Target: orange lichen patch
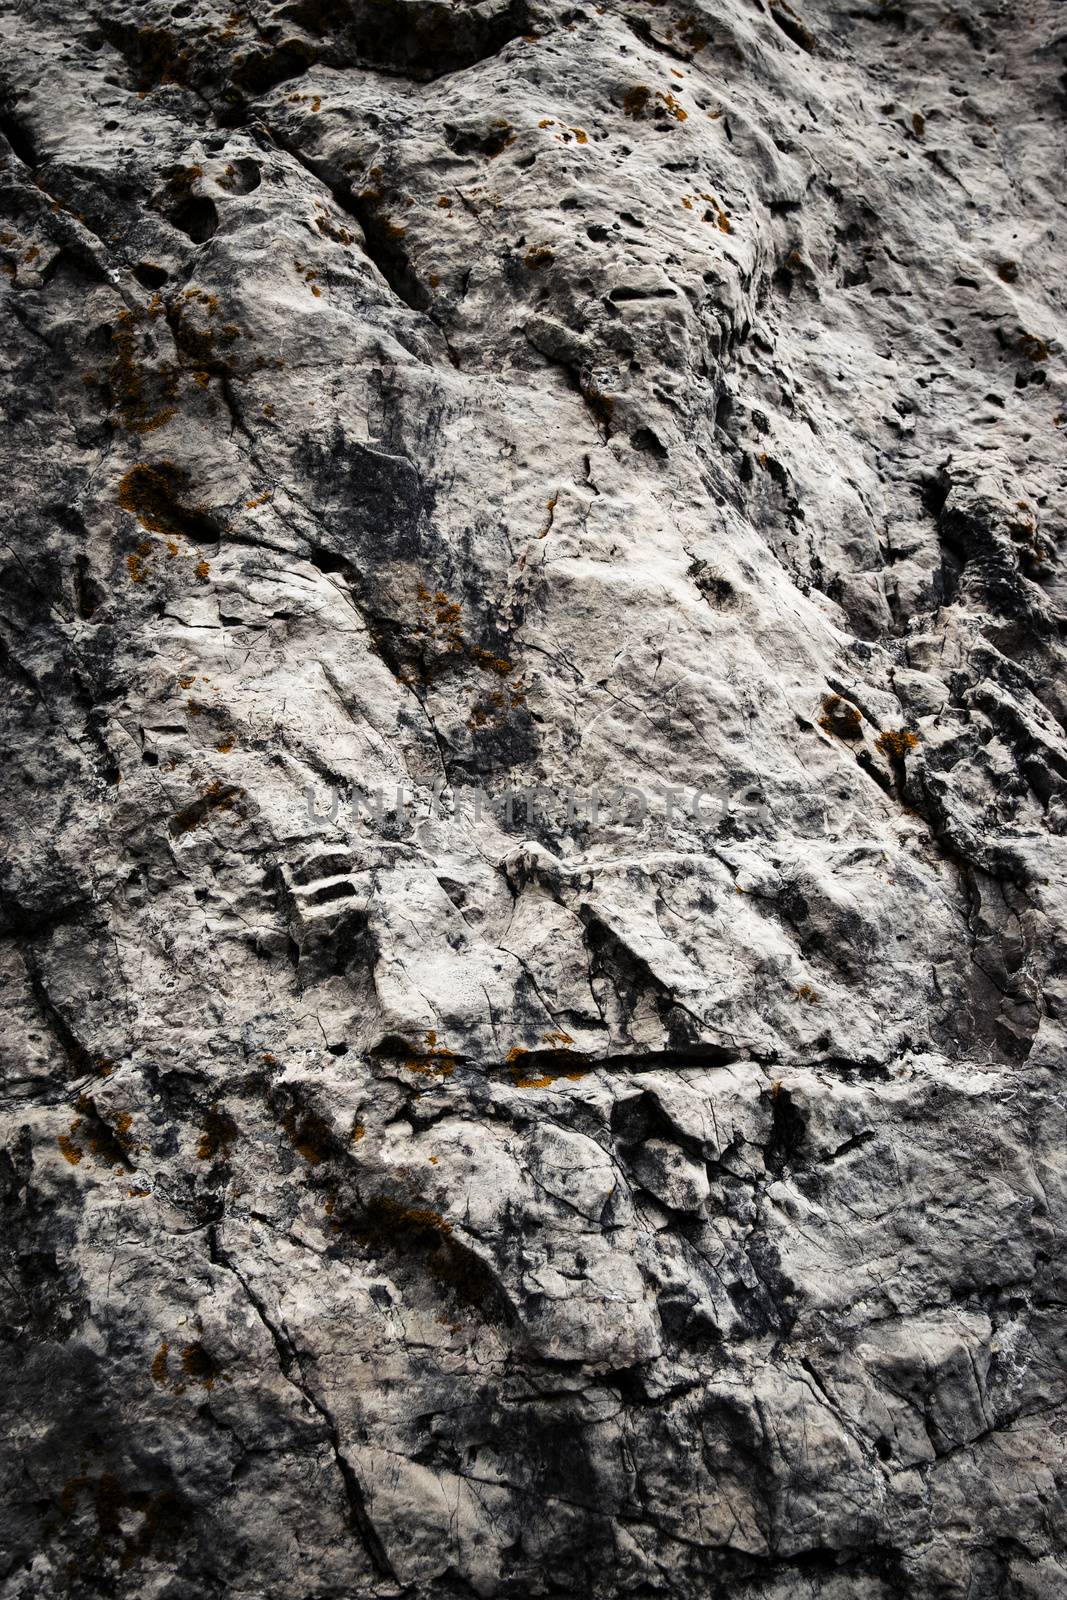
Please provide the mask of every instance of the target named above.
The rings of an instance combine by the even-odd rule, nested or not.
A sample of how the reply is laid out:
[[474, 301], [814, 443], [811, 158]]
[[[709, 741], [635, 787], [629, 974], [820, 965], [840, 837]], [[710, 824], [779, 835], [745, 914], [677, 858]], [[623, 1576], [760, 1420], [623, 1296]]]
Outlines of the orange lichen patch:
[[651, 90], [646, 85], [636, 85], [625, 93], [622, 105], [625, 114], [630, 116], [637, 117], [643, 114], [651, 97]]
[[862, 716], [858, 709], [839, 695], [831, 695], [823, 701], [822, 708], [823, 714], [818, 723], [826, 732], [845, 739], [854, 740], [862, 737]]
[[[216, 528], [201, 506], [187, 504], [183, 496], [189, 482], [188, 474], [169, 459], [153, 464], [139, 463], [126, 472], [119, 482], [117, 500], [123, 510], [135, 517], [146, 531], [163, 535], [169, 539], [214, 540], [217, 536]], [[143, 557], [150, 555], [151, 544], [144, 542], [137, 547], [137, 554]]]
[[169, 1373], [168, 1366], [169, 1344], [164, 1338], [161, 1343], [152, 1360], [150, 1370], [152, 1379], [158, 1386], [165, 1387], [169, 1382]]
[[490, 695], [481, 703], [474, 706], [467, 720], [467, 725], [474, 730], [488, 725], [499, 726], [503, 720], [495, 713], [506, 712], [506, 699], [501, 693], [497, 692]]
[[354, 1122], [351, 1134], [351, 1139], [353, 1143], [359, 1142], [365, 1137], [366, 1131], [365, 1125], [358, 1120]]
[[429, 1030], [426, 1035], [427, 1050], [420, 1052], [416, 1052], [403, 1061], [406, 1070], [425, 1076], [451, 1077], [455, 1067], [455, 1054], [444, 1046], [438, 1044], [436, 1030]]
[[539, 121], [538, 126], [541, 129], [545, 129], [554, 125], [556, 119], [548, 118], [544, 118]]
[[[464, 636], [460, 605], [441, 590], [431, 593], [421, 581], [417, 588], [418, 619], [412, 632], [412, 641], [418, 649], [419, 662], [416, 671], [394, 669], [400, 682], [412, 684], [445, 671], [454, 660], [465, 657], [470, 665], [504, 679], [516, 669], [510, 660], [483, 646], [468, 643]], [[469, 725], [480, 726], [493, 719], [495, 710], [506, 716], [509, 704], [513, 709], [524, 702], [524, 684], [517, 678], [501, 690], [482, 697]]]
[[451, 601], [443, 591], [429, 592], [421, 580], [417, 589], [417, 600], [421, 616], [415, 632], [429, 636], [429, 642], [435, 645], [443, 645], [447, 653], [459, 654], [464, 650], [464, 642], [461, 621], [461, 608], [459, 604]]
[[168, 830], [173, 838], [192, 831], [199, 827], [216, 811], [237, 810], [238, 816], [242, 814], [239, 802], [245, 795], [245, 790], [231, 785], [223, 786], [220, 780], [214, 779], [199, 797], [173, 815], [168, 824]]
[[212, 1389], [218, 1375], [218, 1368], [200, 1341], [195, 1341], [182, 1347], [181, 1354], [181, 1368], [188, 1381], [202, 1385], [208, 1392]]
[[[71, 1148], [83, 1153], [86, 1145], [98, 1164], [124, 1172], [135, 1171], [130, 1155], [136, 1148], [130, 1134], [133, 1118], [129, 1112], [113, 1114], [110, 1121], [98, 1109], [92, 1096], [81, 1095], [74, 1104], [79, 1116], [70, 1124]], [[67, 1160], [71, 1159], [61, 1141], [60, 1146]], [[76, 1136], [80, 1140], [77, 1146], [71, 1142]]]
[[798, 987], [795, 992], [795, 999], [809, 1005], [820, 1005], [820, 997], [815, 989], [809, 983], [805, 982]]
[[549, 1087], [555, 1080], [554, 1075], [546, 1074], [536, 1077], [526, 1077], [515, 1073], [513, 1077], [513, 1083], [516, 1088], [529, 1089]]
[[1028, 360], [1036, 364], [1042, 363], [1048, 360], [1050, 352], [1047, 342], [1038, 336], [1023, 331], [1018, 338], [1018, 346]]
[[129, 431], [144, 434], [155, 431], [173, 418], [176, 409], [171, 405], [158, 406], [150, 391], [154, 388], [160, 400], [172, 399], [177, 392], [178, 372], [171, 364], [164, 363], [154, 372], [146, 365], [139, 343], [143, 321], [152, 319], [153, 314], [124, 310], [118, 314], [111, 336], [114, 356], [104, 375], [112, 403], [117, 407], [121, 424]]
[[[228, 376], [232, 370], [232, 362], [226, 353], [242, 335], [241, 329], [233, 323], [218, 325], [219, 301], [216, 295], [191, 286], [171, 302], [169, 318], [182, 365], [193, 370], [197, 382], [204, 386], [200, 373]], [[257, 366], [267, 365], [265, 358], [258, 357]]]
[[260, 496], [250, 499], [245, 502], [245, 508], [250, 510], [272, 501], [273, 490], [267, 490]]
[[682, 207], [688, 210], [693, 210], [693, 203], [689, 196], [683, 196], [681, 200]]
[[437, 204], [439, 208], [446, 209], [450, 208], [452, 205], [452, 200], [450, 196], [442, 194], [438, 199]]
[[569, 130], [574, 134], [576, 141], [579, 145], [584, 145], [588, 143], [588, 136], [585, 130], [579, 127], [574, 127]]
[[274, 417], [275, 413], [275, 407], [272, 403], [268, 403], [264, 404], [262, 414], [269, 419]]
[[316, 226], [322, 234], [349, 249], [355, 242], [355, 235], [326, 212], [316, 218]]
[[530, 246], [525, 253], [524, 262], [527, 267], [532, 270], [538, 270], [551, 263], [554, 259], [554, 251], [547, 245]]
[[550, 1087], [561, 1081], [576, 1082], [588, 1075], [589, 1068], [567, 1071], [555, 1070], [547, 1068], [536, 1074], [524, 1074], [521, 1068], [513, 1067], [510, 1074], [513, 1087], [521, 1089], [540, 1089]]
[[216, 749], [220, 754], [227, 755], [233, 751], [234, 747], [234, 741], [231, 737], [216, 744]]
[[203, 1161], [212, 1160], [221, 1155], [224, 1159], [228, 1157], [234, 1144], [239, 1136], [239, 1129], [231, 1116], [216, 1104], [210, 1107], [205, 1114], [202, 1123], [202, 1131], [197, 1150], [198, 1159]]
[[670, 115], [680, 122], [687, 121], [688, 113], [678, 102], [671, 91], [659, 91], [656, 96], [666, 108]]
[[881, 733], [876, 741], [876, 749], [889, 760], [896, 762], [903, 762], [909, 750], [915, 748], [919, 742], [919, 736], [910, 730], [886, 730]]
[[205, 579], [210, 575], [211, 567], [208, 561], [202, 559], [197, 563], [196, 570], [196, 574], [199, 579]]
[[505, 658], [496, 656], [491, 651], [478, 646], [470, 646], [467, 653], [473, 661], [485, 670], [490, 671], [500, 676], [507, 676], [513, 669], [513, 664]]
[[126, 564], [131, 582], [140, 584], [145, 582], [147, 574], [145, 569], [143, 557], [138, 553], [133, 553], [126, 556]]
[[[538, 1051], [534, 1062], [523, 1062], [532, 1053], [521, 1045], [509, 1050], [505, 1060], [514, 1086], [522, 1089], [545, 1088], [562, 1079], [577, 1081], [588, 1074], [587, 1058], [583, 1053], [573, 1052], [574, 1040], [562, 1027], [542, 1034], [540, 1041], [548, 1049]], [[574, 1062], [584, 1063], [579, 1067], [573, 1066]]]
[[367, 1221], [372, 1228], [386, 1228], [390, 1231], [398, 1229], [426, 1235], [435, 1233], [444, 1236], [452, 1234], [452, 1225], [437, 1211], [425, 1206], [406, 1205], [388, 1196], [375, 1196], [367, 1205]]
[[705, 201], [710, 209], [705, 211], [703, 220], [707, 222], [715, 222], [720, 230], [725, 233], [732, 233], [732, 225], [725, 211], [713, 195], [706, 193], [702, 193], [700, 198]]
[[335, 1143], [333, 1133], [326, 1121], [314, 1111], [299, 1112], [290, 1107], [281, 1118], [282, 1125], [296, 1150], [309, 1165], [317, 1166], [333, 1158]]
[[[74, 1167], [82, 1161], [84, 1153], [83, 1149], [74, 1143], [70, 1135], [58, 1135], [57, 1142], [58, 1146], [66, 1161]], [[78, 1123], [76, 1122], [71, 1125], [72, 1132], [77, 1128]]]

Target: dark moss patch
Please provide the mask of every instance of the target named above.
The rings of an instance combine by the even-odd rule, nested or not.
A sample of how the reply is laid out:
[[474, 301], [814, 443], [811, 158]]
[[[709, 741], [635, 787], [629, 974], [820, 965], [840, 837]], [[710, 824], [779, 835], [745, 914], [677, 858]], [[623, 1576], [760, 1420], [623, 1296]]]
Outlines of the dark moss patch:
[[214, 780], [204, 794], [176, 813], [169, 819], [168, 830], [173, 838], [194, 830], [200, 826], [216, 811], [240, 810], [239, 803], [246, 791], [233, 785], [222, 785], [219, 780]]
[[186, 471], [167, 460], [155, 464], [139, 463], [128, 471], [120, 481], [118, 499], [121, 506], [137, 518], [145, 530], [172, 537], [183, 537], [194, 543], [218, 543], [220, 529], [200, 507], [187, 505], [184, 498], [189, 486], [189, 477]]
[[839, 695], [832, 695], [824, 700], [822, 706], [822, 715], [819, 720], [821, 727], [827, 732], [847, 740], [855, 740], [862, 737], [862, 716], [858, 709]]
[[202, 1132], [197, 1151], [198, 1159], [205, 1161], [214, 1160], [218, 1157], [227, 1158], [240, 1133], [235, 1120], [224, 1110], [213, 1104], [205, 1114], [202, 1123]]
[[70, 1139], [76, 1140], [79, 1148], [87, 1148], [99, 1165], [131, 1171], [137, 1170], [130, 1154], [137, 1148], [131, 1134], [132, 1118], [129, 1113], [115, 1114], [110, 1120], [100, 1113], [92, 1096], [81, 1095], [76, 1102], [77, 1119], [71, 1124]]
[[195, 1341], [183, 1346], [181, 1352], [181, 1368], [187, 1382], [199, 1384], [210, 1391], [213, 1387], [220, 1371], [215, 1362], [201, 1342]]

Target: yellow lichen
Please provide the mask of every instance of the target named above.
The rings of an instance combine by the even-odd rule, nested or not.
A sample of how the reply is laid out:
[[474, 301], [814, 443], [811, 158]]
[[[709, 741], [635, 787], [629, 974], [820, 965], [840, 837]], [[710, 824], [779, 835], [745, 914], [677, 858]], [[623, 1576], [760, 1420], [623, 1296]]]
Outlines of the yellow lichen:
[[455, 1054], [442, 1044], [438, 1044], [438, 1036], [435, 1030], [429, 1030], [425, 1036], [427, 1049], [421, 1052], [415, 1052], [405, 1060], [404, 1065], [407, 1070], [423, 1076], [439, 1076], [447, 1078], [453, 1075], [455, 1064]]
[[906, 729], [900, 730], [886, 730], [881, 733], [876, 741], [876, 750], [892, 762], [903, 762], [909, 750], [915, 748], [919, 742], [918, 734]]
[[671, 116], [680, 122], [687, 121], [688, 114], [675, 98], [672, 92], [659, 91], [656, 96], [664, 105]]

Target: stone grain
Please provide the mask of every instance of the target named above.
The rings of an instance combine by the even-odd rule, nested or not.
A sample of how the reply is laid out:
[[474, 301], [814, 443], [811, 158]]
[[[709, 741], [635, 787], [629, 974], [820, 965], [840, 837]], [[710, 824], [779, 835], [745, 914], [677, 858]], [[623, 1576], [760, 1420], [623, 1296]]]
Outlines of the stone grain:
[[[3, 11], [0, 140], [4, 446], [0, 1170], [5, 1435], [0, 1600], [493, 1600], [1055, 1600], [1067, 1592], [1064, 1008], [1067, 1003], [1067, 675], [1064, 670], [1064, 20], [1053, 2], [891, 0], [568, 5], [562, 0], [292, 0], [284, 5], [40, 0]], [[471, 806], [510, 787], [543, 789], [544, 805]]]

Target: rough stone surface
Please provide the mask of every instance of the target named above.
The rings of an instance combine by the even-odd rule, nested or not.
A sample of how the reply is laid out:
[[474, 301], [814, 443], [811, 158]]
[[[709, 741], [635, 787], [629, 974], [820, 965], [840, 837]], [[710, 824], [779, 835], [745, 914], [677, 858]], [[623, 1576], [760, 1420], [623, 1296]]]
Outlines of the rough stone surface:
[[[1052, 1600], [1067, 1593], [1063, 1086], [1067, 797], [1063, 477], [1064, 12], [1049, 0], [917, 0], [544, 3], [540, 0], [196, 0], [40, 0], [6, 11], [0, 107], [4, 453], [3, 1233], [4, 1452], [1, 1599], [320, 1600], [711, 1596], [727, 1600]], [[413, 797], [401, 809], [330, 805], [344, 786]], [[472, 807], [507, 786], [543, 785], [547, 803]], [[641, 791], [590, 816], [590, 792]]]

